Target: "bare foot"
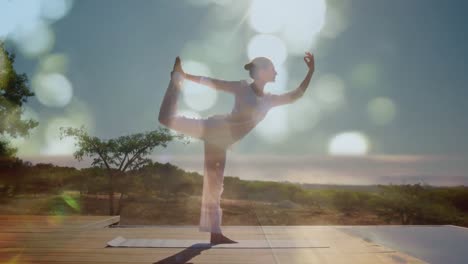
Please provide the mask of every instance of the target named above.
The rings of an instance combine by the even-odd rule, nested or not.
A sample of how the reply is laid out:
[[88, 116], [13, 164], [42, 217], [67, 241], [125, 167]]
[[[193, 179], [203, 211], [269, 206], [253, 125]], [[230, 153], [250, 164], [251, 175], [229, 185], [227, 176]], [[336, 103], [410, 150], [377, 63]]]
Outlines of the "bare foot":
[[179, 56], [177, 56], [174, 64], [173, 69], [174, 72], [178, 72], [182, 74], [185, 78], [185, 73], [182, 68], [181, 61]]
[[183, 70], [182, 69], [180, 58], [177, 56], [173, 67], [173, 71], [171, 71], [171, 78], [175, 84], [176, 87], [179, 88], [182, 86], [182, 83], [185, 77], [185, 74]]
[[222, 234], [212, 233], [210, 243], [213, 244], [233, 243], [237, 243], [239, 242], [230, 239], [226, 237]]

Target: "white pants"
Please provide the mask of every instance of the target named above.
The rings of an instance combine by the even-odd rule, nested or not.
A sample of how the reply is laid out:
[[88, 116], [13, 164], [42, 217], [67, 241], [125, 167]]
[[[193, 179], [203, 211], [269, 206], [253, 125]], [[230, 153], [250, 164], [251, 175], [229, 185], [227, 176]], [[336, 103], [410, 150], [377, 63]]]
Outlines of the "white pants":
[[164, 97], [159, 114], [159, 120], [168, 127], [174, 130], [189, 136], [204, 140], [204, 156], [205, 154], [203, 185], [199, 231], [217, 233], [221, 233], [222, 214], [222, 210], [220, 206], [221, 196], [223, 191], [224, 171], [225, 166], [227, 149], [233, 144], [235, 140], [231, 133], [231, 129], [228, 122], [223, 117], [223, 115], [216, 115], [206, 119], [190, 118], [176, 114], [177, 102], [181, 88], [171, 79]]
[[220, 206], [221, 196], [224, 189], [224, 172], [226, 157], [226, 149], [220, 148], [205, 141], [205, 156], [204, 169], [203, 186], [200, 221], [199, 231], [217, 233], [221, 233], [222, 214], [222, 210]]

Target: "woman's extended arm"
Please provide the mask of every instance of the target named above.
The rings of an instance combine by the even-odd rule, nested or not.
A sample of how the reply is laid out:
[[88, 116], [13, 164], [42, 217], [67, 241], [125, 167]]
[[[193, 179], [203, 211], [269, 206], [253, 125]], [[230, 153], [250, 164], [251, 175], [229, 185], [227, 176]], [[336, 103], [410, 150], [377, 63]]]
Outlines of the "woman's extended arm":
[[204, 85], [220, 90], [230, 93], [234, 93], [238, 92], [241, 85], [241, 81], [228, 81], [211, 78], [210, 77], [198, 76], [185, 73], [185, 79]]
[[192, 75], [184, 72], [182, 68], [182, 66], [181, 61], [179, 56], [177, 56], [173, 71], [179, 72], [179, 73], [183, 75], [184, 79], [185, 79], [204, 85], [220, 90], [231, 93], [236, 93], [239, 89], [241, 85], [241, 81], [230, 81], [218, 80], [213, 78], [201, 76]]
[[314, 64], [314, 59], [313, 55], [307, 52], [305, 53], [308, 54], [304, 57], [304, 61], [305, 61], [308, 67], [308, 71], [306, 75], [306, 76], [299, 86], [295, 90], [279, 95], [272, 94], [271, 97], [271, 103], [273, 107], [276, 106], [292, 103], [303, 95], [309, 84], [312, 76], [314, 72], [315, 65]]

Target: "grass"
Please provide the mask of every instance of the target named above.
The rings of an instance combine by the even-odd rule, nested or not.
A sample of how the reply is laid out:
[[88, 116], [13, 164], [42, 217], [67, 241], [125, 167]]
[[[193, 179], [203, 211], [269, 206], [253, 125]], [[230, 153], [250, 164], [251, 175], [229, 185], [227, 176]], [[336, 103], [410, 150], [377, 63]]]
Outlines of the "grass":
[[[244, 200], [222, 199], [221, 206], [223, 210], [223, 225], [369, 225], [386, 224], [375, 215], [368, 212], [355, 212], [347, 216], [336, 209], [328, 208], [321, 209], [314, 207], [295, 206], [294, 208], [285, 208], [284, 204]], [[120, 215], [121, 219], [120, 224], [131, 225], [198, 225], [200, 209], [200, 196], [190, 196], [182, 199], [162, 199], [154, 197], [146, 197], [140, 200], [126, 201]], [[80, 197], [78, 192], [66, 192], [58, 195], [38, 195], [34, 196], [22, 195], [3, 203], [0, 207], [0, 214], [60, 215], [109, 215], [109, 200], [102, 197]], [[117, 210], [117, 196], [115, 206]], [[72, 206], [74, 201], [77, 206]]]

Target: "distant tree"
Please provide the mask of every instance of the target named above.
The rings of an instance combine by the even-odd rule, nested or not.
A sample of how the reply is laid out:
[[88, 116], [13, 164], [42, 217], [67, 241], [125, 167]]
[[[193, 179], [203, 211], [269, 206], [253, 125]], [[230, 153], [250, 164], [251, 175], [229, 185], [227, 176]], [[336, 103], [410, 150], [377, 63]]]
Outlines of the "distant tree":
[[358, 196], [358, 192], [343, 190], [341, 191], [337, 191], [334, 196], [333, 199], [333, 203], [335, 207], [344, 213], [344, 214], [349, 216], [352, 213], [358, 210], [362, 205], [360, 201]]
[[195, 194], [195, 190], [197, 185], [196, 180], [188, 173], [173, 164], [167, 163], [164, 164], [156, 162], [147, 165], [134, 172], [141, 180], [144, 185], [144, 192], [150, 192], [157, 193], [158, 196], [166, 199], [167, 200], [175, 197], [180, 198], [182, 194], [187, 195], [191, 195]]
[[[172, 134], [168, 128], [160, 127], [159, 130], [119, 137], [115, 139], [104, 140], [88, 135], [84, 126], [79, 128], [65, 127], [60, 127], [60, 138], [71, 136], [76, 138], [78, 150], [74, 153], [74, 157], [80, 161], [86, 156], [94, 158], [92, 166], [106, 169], [109, 178], [109, 211], [110, 215], [114, 215], [114, 193], [116, 185], [115, 177], [125, 178], [126, 171], [137, 170], [147, 164], [151, 164], [151, 159], [145, 157], [152, 152], [154, 147], [159, 146], [167, 147], [167, 143], [175, 139], [184, 139], [184, 136], [179, 134]], [[129, 188], [121, 189], [117, 214], [119, 214], [121, 210], [122, 197], [126, 194]]]
[[379, 186], [381, 190], [377, 196], [372, 200], [372, 206], [377, 214], [389, 222], [393, 220], [398, 220], [402, 225], [413, 224], [433, 224], [452, 223], [458, 219], [456, 208], [448, 202], [432, 195], [433, 191], [433, 187], [423, 186], [417, 183], [413, 185], [401, 185]]
[[18, 74], [13, 67], [15, 59], [15, 55], [6, 51], [2, 42], [0, 42], [0, 157], [10, 157], [15, 155], [17, 151], [16, 149], [11, 147], [5, 137], [6, 133], [13, 137], [24, 136], [28, 135], [29, 130], [37, 126], [38, 122], [32, 119], [26, 120], [21, 120], [21, 115], [23, 112], [22, 104], [27, 102], [28, 97], [34, 96], [34, 93], [29, 90], [28, 83], [28, 77], [24, 74]]
[[28, 172], [30, 167], [32, 166], [31, 162], [22, 160], [16, 157], [0, 157], [0, 198], [5, 197], [13, 197], [18, 194], [23, 186], [25, 176]]

